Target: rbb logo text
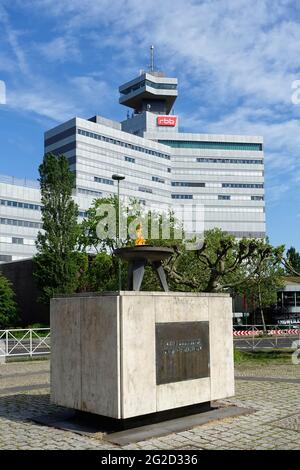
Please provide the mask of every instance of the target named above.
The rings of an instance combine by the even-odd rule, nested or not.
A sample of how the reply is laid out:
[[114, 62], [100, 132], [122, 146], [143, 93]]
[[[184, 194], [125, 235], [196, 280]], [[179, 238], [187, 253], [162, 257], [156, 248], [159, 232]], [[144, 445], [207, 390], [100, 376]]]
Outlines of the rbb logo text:
[[176, 124], [177, 118], [173, 116], [158, 116], [157, 119], [157, 125], [160, 126], [172, 126], [172, 127], [176, 126]]

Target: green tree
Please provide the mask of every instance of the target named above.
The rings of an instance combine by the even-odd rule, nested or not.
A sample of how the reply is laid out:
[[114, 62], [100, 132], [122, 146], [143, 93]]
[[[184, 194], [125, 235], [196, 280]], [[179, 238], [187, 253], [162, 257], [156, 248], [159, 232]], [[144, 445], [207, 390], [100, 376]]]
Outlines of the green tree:
[[[189, 250], [184, 242], [174, 237], [175, 229], [179, 229], [180, 225], [170, 213], [167, 217], [157, 212], [151, 212], [151, 219], [148, 212], [132, 199], [127, 215], [127, 228], [131, 225], [135, 228], [140, 221], [143, 227], [143, 235], [149, 244], [154, 246], [159, 245], [173, 246], [175, 253], [164, 265], [171, 290], [178, 291], [207, 292], [248, 292], [253, 291], [253, 295], [257, 300], [263, 319], [263, 308], [273, 302], [276, 295], [276, 289], [280, 286], [279, 278], [282, 272], [279, 267], [283, 259], [284, 247], [273, 248], [267, 241], [256, 239], [245, 239], [239, 240], [219, 229], [210, 230], [206, 232], [203, 244], [196, 249]], [[118, 261], [114, 254], [114, 250], [117, 246], [116, 234], [118, 211], [118, 198], [112, 197], [95, 200], [81, 226], [80, 246], [83, 251], [90, 248], [99, 253], [90, 261], [85, 290], [116, 290], [118, 286], [117, 277]], [[142, 289], [149, 290], [160, 290], [160, 285], [153, 271], [148, 267], [145, 272]], [[107, 230], [109, 224], [115, 224], [115, 229], [101, 238], [96, 228], [100, 222]], [[126, 233], [122, 240], [122, 246], [133, 246], [134, 240]], [[103, 210], [104, 204], [113, 207], [113, 217], [108, 217], [108, 213]], [[122, 263], [122, 285], [126, 284], [126, 263]], [[122, 203], [121, 213], [125, 213], [127, 209]], [[154, 235], [152, 229], [154, 225], [159, 228]], [[165, 229], [167, 225], [169, 229], [169, 235]]]
[[7, 328], [15, 326], [19, 319], [17, 311], [17, 306], [15, 300], [15, 295], [12, 288], [11, 282], [0, 273], [0, 328]]
[[[147, 241], [147, 244], [156, 245], [171, 245], [175, 243], [179, 245], [181, 241], [174, 239], [175, 229], [179, 230], [180, 225], [176, 220], [172, 212], [167, 213], [163, 216], [160, 212], [154, 211], [150, 212], [135, 199], [131, 198], [126, 206], [121, 200], [121, 211], [122, 216], [121, 223], [123, 228], [121, 242], [121, 246], [134, 246], [135, 240], [131, 237], [140, 222], [143, 228], [143, 235]], [[79, 249], [84, 252], [91, 250], [97, 253], [104, 252], [112, 253], [117, 246], [118, 210], [118, 198], [114, 196], [95, 199], [92, 205], [89, 209], [81, 225], [81, 234], [79, 240]], [[101, 233], [105, 236], [101, 236], [98, 226], [102, 226]], [[157, 227], [156, 233], [152, 230], [154, 225]]]
[[[118, 288], [118, 277], [119, 259], [114, 255], [114, 251], [117, 247], [117, 229], [119, 221], [118, 200], [117, 196], [109, 196], [94, 200], [92, 205], [88, 210], [85, 217], [80, 226], [79, 248], [83, 253], [90, 252], [96, 253], [90, 257], [88, 269], [84, 275], [83, 281], [80, 287], [80, 291], [116, 291]], [[139, 204], [132, 200], [129, 206], [129, 212], [127, 220], [127, 225], [134, 219], [140, 217], [142, 210]], [[121, 269], [122, 285], [126, 286], [126, 273], [127, 265], [121, 262]], [[130, 238], [126, 231], [126, 237], [122, 239], [122, 245], [130, 245]], [[121, 212], [125, 215], [127, 208], [121, 201]]]
[[[97, 255], [90, 258], [89, 268], [85, 278], [85, 285], [81, 286], [83, 290], [109, 291], [118, 289], [118, 267], [119, 259], [114, 255], [114, 251], [117, 247], [118, 207], [118, 198], [114, 196], [95, 199], [81, 225], [81, 234], [79, 240], [80, 250], [84, 252], [92, 250]], [[172, 213], [168, 213], [164, 215], [154, 211], [150, 214], [139, 202], [132, 198], [127, 205], [121, 202], [122, 225], [125, 229], [121, 241], [121, 246], [133, 246], [135, 242], [130, 233], [134, 235], [137, 227], [141, 223], [143, 230], [143, 235], [149, 245], [171, 245], [175, 243], [180, 244], [180, 240], [174, 240], [174, 233], [179, 227]], [[146, 267], [142, 289], [149, 290], [160, 290], [160, 284], [151, 269]], [[127, 271], [127, 263], [123, 262], [121, 268], [122, 285], [126, 287]]]
[[290, 247], [287, 251], [286, 256], [286, 273], [289, 275], [299, 275], [300, 277], [300, 254], [296, 250], [294, 247]]
[[[94, 200], [92, 205], [88, 210], [85, 217], [82, 222], [80, 228], [79, 249], [84, 252], [92, 250], [97, 253], [107, 252], [112, 254], [117, 245], [118, 210], [118, 200], [117, 196], [110, 196], [106, 197], [100, 198]], [[101, 237], [99, 230], [100, 225], [104, 229], [101, 231], [107, 235]], [[121, 211], [125, 214], [125, 207], [123, 203], [121, 203]], [[121, 242], [127, 245], [129, 241], [127, 237], [126, 239]], [[133, 218], [139, 214], [135, 212], [132, 215]]]
[[266, 242], [258, 239], [246, 239], [236, 240], [233, 236], [226, 233], [219, 229], [212, 229], [205, 233], [203, 245], [196, 250], [192, 251], [185, 250], [183, 245], [178, 249], [177, 247], [175, 255], [167, 264], [166, 268], [169, 278], [181, 288], [187, 288], [193, 291], [215, 292], [227, 290], [234, 290], [247, 279], [250, 279], [260, 271], [265, 260], [273, 258], [275, 263], [280, 263], [284, 247], [274, 248]]
[[282, 266], [282, 262], [284, 250], [284, 246], [280, 246], [275, 248], [270, 245], [267, 241], [257, 240], [257, 248], [253, 254], [252, 253], [251, 261], [248, 267], [245, 278], [242, 283], [238, 287], [238, 291], [244, 294], [254, 309], [257, 307], [259, 311], [264, 329], [266, 330], [264, 310], [269, 307], [275, 304], [277, 299], [277, 290], [283, 287], [283, 280], [284, 270]]
[[38, 233], [36, 244], [37, 254], [34, 259], [34, 273], [37, 284], [41, 292], [40, 300], [47, 303], [55, 293], [65, 294], [74, 292], [80, 283], [80, 275], [86, 264], [86, 259], [82, 254], [78, 255], [76, 251], [80, 229], [77, 222], [78, 208], [72, 198], [75, 176], [69, 169], [67, 157], [60, 155], [46, 154], [39, 168], [41, 193], [43, 231]]
[[[103, 251], [93, 255], [89, 255], [89, 259], [88, 268], [84, 271], [78, 291], [83, 292], [103, 292], [118, 291], [118, 274], [115, 256], [112, 255]], [[126, 266], [122, 265], [122, 285], [126, 286]]]

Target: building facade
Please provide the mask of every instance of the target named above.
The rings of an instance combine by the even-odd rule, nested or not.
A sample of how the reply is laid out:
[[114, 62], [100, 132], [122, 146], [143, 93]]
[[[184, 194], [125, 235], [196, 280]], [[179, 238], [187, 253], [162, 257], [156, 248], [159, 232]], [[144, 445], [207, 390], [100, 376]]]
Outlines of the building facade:
[[[30, 258], [36, 253], [35, 241], [38, 233], [42, 228], [41, 217], [41, 197], [39, 185], [38, 181], [23, 179], [19, 179], [12, 177], [0, 175], [0, 263], [4, 263], [14, 261]], [[91, 203], [90, 197], [85, 195], [77, 195], [76, 188], [74, 191], [74, 198], [79, 207], [79, 219], [82, 220]]]
[[33, 181], [18, 179], [11, 177], [0, 176], [0, 263], [32, 257], [35, 252], [35, 240], [38, 232], [41, 228], [41, 209], [39, 185], [37, 181]]
[[299, 327], [300, 323], [300, 277], [286, 277], [283, 279], [284, 283], [284, 287], [278, 291], [277, 296], [277, 302], [276, 321], [280, 324], [284, 325], [295, 324]]
[[[179, 119], [172, 111], [177, 95], [177, 79], [167, 77], [152, 69], [121, 86], [119, 103], [130, 108], [126, 119], [120, 123], [98, 116], [86, 119], [76, 117], [45, 132], [45, 153], [63, 154], [69, 159], [70, 168], [76, 175], [74, 195], [82, 216], [95, 198], [117, 193], [117, 186], [111, 175], [119, 172], [126, 177], [122, 184], [122, 196], [135, 198], [148, 207], [175, 207], [183, 204], [201, 210], [204, 217], [204, 230], [218, 227], [238, 237], [265, 237], [264, 171], [263, 138], [258, 136], [218, 135], [180, 132]], [[0, 184], [1, 211], [0, 238], [0, 261], [14, 260], [32, 256], [35, 250], [34, 241], [40, 226], [40, 194], [36, 183], [18, 182], [8, 178]]]

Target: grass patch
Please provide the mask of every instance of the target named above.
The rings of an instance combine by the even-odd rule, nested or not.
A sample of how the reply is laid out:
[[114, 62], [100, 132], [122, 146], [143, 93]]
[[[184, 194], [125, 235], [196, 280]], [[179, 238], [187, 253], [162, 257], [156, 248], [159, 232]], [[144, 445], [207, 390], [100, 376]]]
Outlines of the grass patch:
[[6, 363], [26, 362], [34, 362], [39, 361], [37, 362], [44, 361], [49, 361], [50, 359], [50, 354], [45, 354], [43, 355], [38, 355], [30, 357], [31, 356], [10, 356], [6, 357]]
[[291, 363], [291, 355], [293, 351], [285, 350], [278, 350], [262, 351], [258, 350], [256, 351], [242, 351], [234, 348], [234, 360], [235, 364], [253, 363], [264, 364], [280, 364]]

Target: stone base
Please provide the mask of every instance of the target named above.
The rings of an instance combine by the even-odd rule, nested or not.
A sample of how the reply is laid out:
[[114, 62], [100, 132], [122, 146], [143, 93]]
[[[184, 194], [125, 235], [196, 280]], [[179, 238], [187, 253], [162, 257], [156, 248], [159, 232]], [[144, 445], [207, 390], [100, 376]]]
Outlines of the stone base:
[[232, 303], [229, 295], [219, 294], [168, 293], [154, 292], [125, 292], [96, 295], [98, 294], [80, 294], [68, 297], [63, 296], [51, 299], [51, 401], [56, 404], [113, 418], [125, 419], [224, 398], [234, 395], [233, 343], [232, 338]]

